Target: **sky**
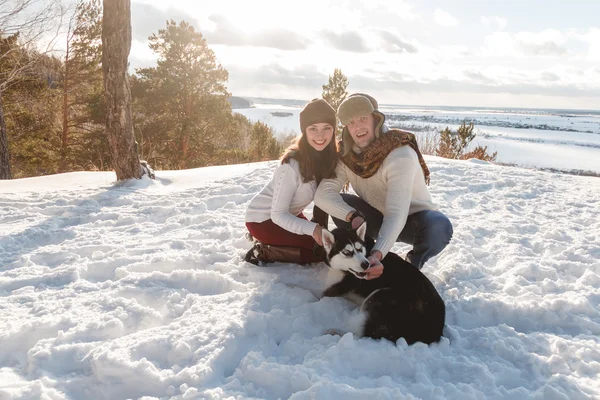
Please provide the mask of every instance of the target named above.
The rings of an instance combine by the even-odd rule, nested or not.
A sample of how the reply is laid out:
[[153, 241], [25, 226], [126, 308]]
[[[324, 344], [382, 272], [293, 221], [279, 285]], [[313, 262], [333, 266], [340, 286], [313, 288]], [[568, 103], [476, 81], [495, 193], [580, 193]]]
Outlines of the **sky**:
[[130, 68], [154, 65], [156, 57], [148, 47], [148, 36], [164, 27], [167, 19], [186, 20], [203, 34], [218, 60], [229, 72], [228, 88], [233, 95], [287, 99], [310, 99], [321, 95], [322, 86], [337, 67], [349, 78], [349, 92], [368, 92], [384, 104], [600, 109], [600, 18], [600, 3], [596, 0], [502, 0], [373, 0], [366, 2], [357, 0], [253, 1], [142, 0], [132, 2], [133, 43], [130, 58]]

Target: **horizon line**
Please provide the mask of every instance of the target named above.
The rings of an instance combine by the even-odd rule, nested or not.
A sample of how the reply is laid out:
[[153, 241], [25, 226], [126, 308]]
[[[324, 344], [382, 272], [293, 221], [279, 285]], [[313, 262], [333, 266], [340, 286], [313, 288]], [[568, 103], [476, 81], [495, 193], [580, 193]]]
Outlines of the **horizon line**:
[[[459, 108], [488, 109], [497, 109], [536, 110], [565, 111], [575, 111], [592, 112], [600, 114], [600, 109], [592, 108], [537, 108], [517, 106], [505, 107], [507, 106], [470, 106], [464, 105], [458, 106], [435, 104], [437, 105], [411, 104], [385, 103], [378, 103], [382, 106], [416, 107], [436, 107]], [[308, 103], [310, 100], [271, 97], [253, 96], [232, 95], [231, 97], [238, 97], [252, 99], [282, 100]]]

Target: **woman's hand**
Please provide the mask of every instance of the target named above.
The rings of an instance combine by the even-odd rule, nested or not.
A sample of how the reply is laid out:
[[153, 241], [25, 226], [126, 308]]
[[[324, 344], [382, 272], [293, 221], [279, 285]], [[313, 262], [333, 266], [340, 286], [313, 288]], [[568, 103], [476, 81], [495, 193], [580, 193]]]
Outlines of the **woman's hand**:
[[322, 230], [323, 230], [322, 226], [321, 226], [317, 224], [317, 225], [314, 230], [312, 235], [317, 244], [322, 247], [323, 246], [322, 237]]

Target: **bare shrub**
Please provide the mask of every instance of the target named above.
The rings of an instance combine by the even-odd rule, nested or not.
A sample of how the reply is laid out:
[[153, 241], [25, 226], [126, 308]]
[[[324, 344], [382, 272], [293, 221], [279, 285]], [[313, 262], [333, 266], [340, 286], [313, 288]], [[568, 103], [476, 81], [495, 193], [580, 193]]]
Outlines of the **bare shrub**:
[[476, 136], [474, 132], [474, 126], [473, 122], [468, 122], [464, 121], [455, 132], [451, 130], [447, 127], [440, 132], [439, 142], [434, 153], [439, 157], [464, 160], [474, 158], [491, 162], [495, 161], [497, 156], [497, 151], [490, 155], [487, 151], [487, 147], [478, 146], [471, 151], [465, 152], [469, 145]]
[[422, 154], [431, 155], [436, 155], [436, 150], [438, 147], [440, 140], [440, 133], [437, 131], [428, 131], [428, 132], [415, 135], [417, 142], [419, 148]]
[[475, 149], [469, 152], [462, 155], [460, 159], [478, 159], [490, 162], [496, 161], [497, 155], [497, 151], [490, 155], [487, 151], [487, 146], [481, 147], [483, 146], [477, 146]]

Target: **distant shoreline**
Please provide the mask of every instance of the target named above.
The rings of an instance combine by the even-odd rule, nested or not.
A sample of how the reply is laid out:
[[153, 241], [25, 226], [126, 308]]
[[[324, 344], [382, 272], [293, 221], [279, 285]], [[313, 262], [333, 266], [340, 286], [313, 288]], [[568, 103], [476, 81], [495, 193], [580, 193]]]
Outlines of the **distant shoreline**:
[[563, 169], [546, 167], [542, 167], [526, 166], [510, 163], [495, 162], [492, 164], [496, 165], [510, 167], [514, 167], [542, 171], [552, 173], [559, 173], [569, 175], [581, 176], [590, 177], [595, 177], [600, 178], [600, 173], [588, 170], [568, 169]]
[[[476, 106], [460, 106], [438, 105], [417, 105], [380, 103], [380, 108], [422, 109], [425, 110], [469, 111], [492, 112], [499, 111], [504, 113], [512, 111], [514, 112], [527, 113], [533, 111], [543, 111], [552, 114], [567, 114], [571, 113], [577, 116], [587, 115], [600, 117], [600, 110], [596, 109], [544, 108], [514, 107], [498, 107]], [[282, 104], [282, 102], [288, 105], [294, 105], [302, 108], [309, 100], [287, 99], [282, 99], [242, 96], [238, 96], [260, 104]]]

